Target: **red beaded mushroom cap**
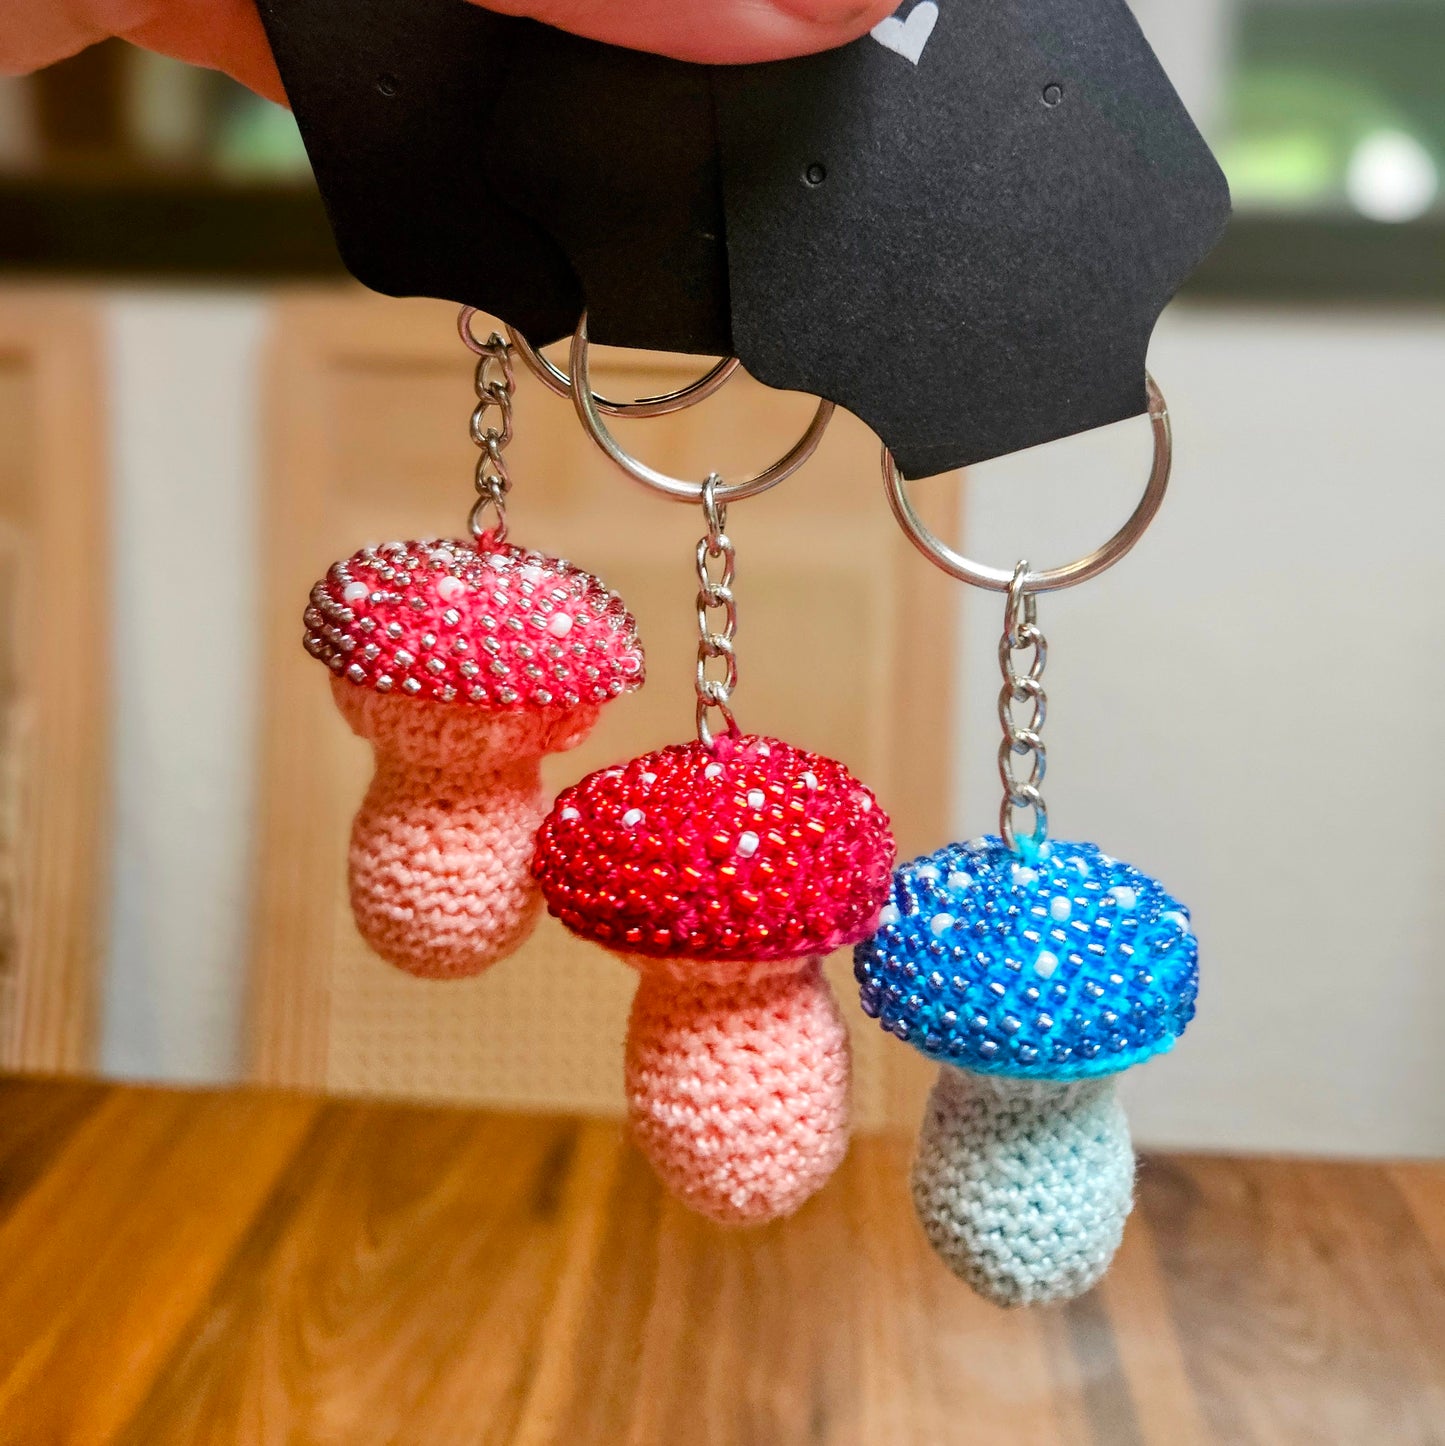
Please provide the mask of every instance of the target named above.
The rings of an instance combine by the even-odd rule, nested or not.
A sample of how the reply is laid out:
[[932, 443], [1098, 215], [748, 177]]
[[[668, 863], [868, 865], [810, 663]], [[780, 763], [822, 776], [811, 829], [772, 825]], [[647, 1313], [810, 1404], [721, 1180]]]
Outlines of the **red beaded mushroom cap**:
[[619, 597], [592, 575], [551, 556], [506, 545], [482, 552], [461, 540], [423, 540], [365, 548], [335, 565], [313, 589], [305, 617], [305, 647], [341, 678], [372, 690], [496, 709], [567, 708], [603, 702], [640, 686], [645, 671], [635, 621]]
[[561, 794], [539, 833], [534, 868], [551, 913], [576, 934], [627, 953], [660, 958], [763, 961], [821, 954], [868, 935], [888, 894], [895, 849], [888, 819], [871, 792], [836, 761], [770, 738], [724, 735], [710, 748], [698, 742], [675, 745], [591, 775]]

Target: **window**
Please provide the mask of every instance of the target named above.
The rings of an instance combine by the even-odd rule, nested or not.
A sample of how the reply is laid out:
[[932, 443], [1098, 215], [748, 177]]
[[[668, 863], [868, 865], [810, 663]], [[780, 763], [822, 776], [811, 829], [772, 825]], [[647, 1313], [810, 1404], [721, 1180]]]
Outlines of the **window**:
[[1218, 148], [1241, 213], [1299, 211], [1360, 217], [1379, 222], [1403, 223], [1445, 214], [1445, 0], [1244, 0], [1234, 21], [1234, 61], [1226, 83], [1222, 134]]
[[304, 152], [291, 113], [254, 95], [227, 77], [112, 41], [97, 45], [34, 76], [0, 79], [0, 169], [11, 174], [41, 174], [55, 178], [121, 181], [142, 177], [203, 178], [216, 182], [305, 182], [309, 176]]

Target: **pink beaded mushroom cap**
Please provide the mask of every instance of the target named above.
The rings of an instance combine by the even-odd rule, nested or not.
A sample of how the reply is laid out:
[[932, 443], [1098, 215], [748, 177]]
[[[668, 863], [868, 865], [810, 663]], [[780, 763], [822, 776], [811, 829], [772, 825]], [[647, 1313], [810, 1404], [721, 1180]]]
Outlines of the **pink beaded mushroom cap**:
[[850, 1066], [847, 1031], [821, 969], [824, 954], [868, 935], [887, 896], [895, 848], [888, 821], [872, 794], [839, 763], [778, 741], [749, 735], [723, 735], [712, 744], [676, 745], [592, 775], [561, 794], [539, 833], [535, 869], [551, 912], [572, 931], [618, 952], [641, 976], [630, 1017], [626, 1054], [626, 1088], [633, 1133], [665, 1184], [689, 1206], [725, 1224], [757, 1223], [792, 1213], [829, 1178], [847, 1148]]
[[358, 929], [377, 954], [405, 971], [428, 978], [474, 975], [519, 946], [534, 925], [541, 902], [529, 869], [537, 828], [546, 810], [539, 769], [544, 755], [576, 746], [591, 730], [604, 703], [640, 685], [645, 669], [634, 620], [618, 597], [591, 575], [555, 558], [505, 545], [479, 552], [470, 542], [429, 540], [369, 547], [332, 567], [313, 589], [305, 617], [305, 647], [333, 671], [333, 696], [354, 732], [374, 744], [375, 774], [352, 829], [349, 891]]

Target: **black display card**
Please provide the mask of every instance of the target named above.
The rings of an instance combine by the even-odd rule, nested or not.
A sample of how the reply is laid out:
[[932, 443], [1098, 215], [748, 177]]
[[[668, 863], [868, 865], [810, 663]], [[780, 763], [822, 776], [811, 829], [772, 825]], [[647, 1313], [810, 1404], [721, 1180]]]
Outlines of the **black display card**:
[[504, 317], [540, 345], [570, 333], [585, 303], [596, 342], [707, 354], [735, 354], [765, 384], [824, 395], [859, 415], [881, 435], [911, 477], [963, 466], [1142, 413], [1147, 342], [1161, 310], [1222, 234], [1230, 207], [1223, 177], [1122, 0], [911, 0], [871, 35], [826, 54], [755, 66], [705, 67], [606, 46], [451, 0], [260, 0], [260, 8], [347, 267], [367, 286], [389, 294], [445, 297]]

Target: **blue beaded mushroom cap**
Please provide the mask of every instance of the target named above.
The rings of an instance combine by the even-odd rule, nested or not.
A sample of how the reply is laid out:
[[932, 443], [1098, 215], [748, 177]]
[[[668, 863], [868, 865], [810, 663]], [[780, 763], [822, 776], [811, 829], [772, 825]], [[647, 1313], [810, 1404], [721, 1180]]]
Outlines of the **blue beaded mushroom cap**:
[[1150, 877], [1085, 843], [1049, 842], [1021, 857], [995, 836], [952, 845], [897, 869], [877, 932], [854, 949], [862, 1009], [885, 1029], [937, 1061], [980, 1074], [1063, 1081], [1113, 1075], [1170, 1048], [1194, 1016], [1198, 980], [1197, 947], [1187, 911]]

